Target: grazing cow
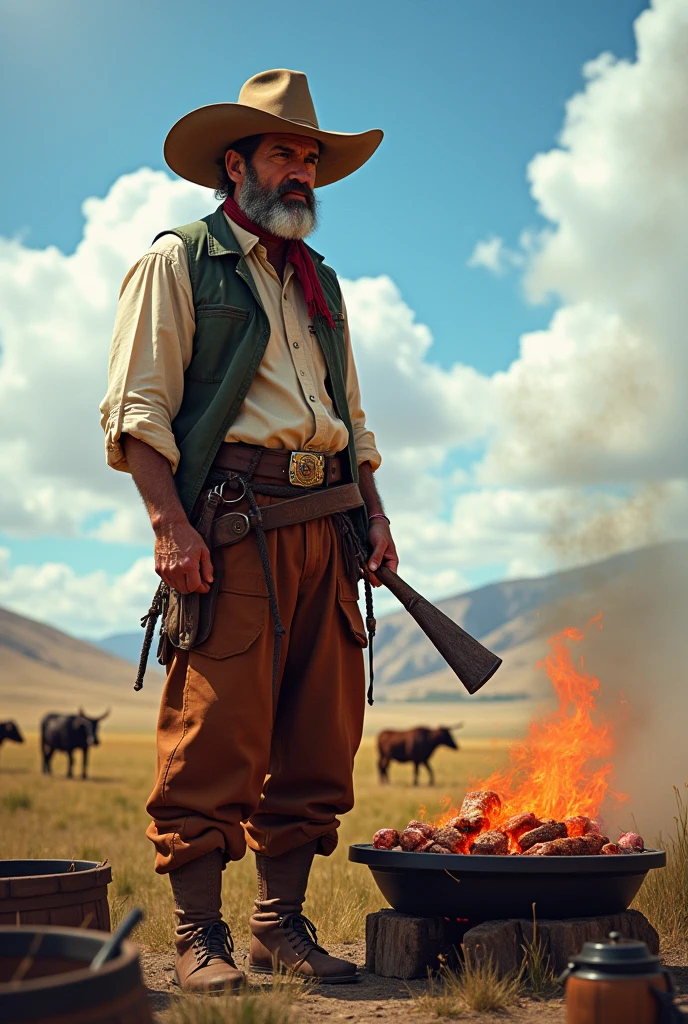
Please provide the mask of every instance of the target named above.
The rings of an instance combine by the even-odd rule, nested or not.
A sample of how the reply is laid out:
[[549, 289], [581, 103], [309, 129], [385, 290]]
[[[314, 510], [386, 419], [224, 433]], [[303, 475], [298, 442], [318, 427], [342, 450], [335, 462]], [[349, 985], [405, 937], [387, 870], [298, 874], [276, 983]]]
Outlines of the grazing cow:
[[81, 708], [77, 715], [61, 715], [53, 713], [44, 716], [41, 725], [41, 746], [43, 758], [43, 774], [51, 774], [51, 759], [55, 750], [66, 752], [68, 757], [68, 766], [67, 777], [73, 777], [73, 750], [82, 749], [82, 778], [87, 778], [88, 751], [90, 747], [99, 745], [98, 732], [98, 724], [111, 713], [109, 709], [101, 717], [89, 718]]
[[455, 750], [460, 749], [451, 734], [451, 730], [461, 728], [463, 722], [458, 725], [433, 729], [418, 727], [404, 731], [385, 730], [379, 733], [377, 739], [379, 756], [378, 765], [381, 784], [389, 782], [387, 771], [389, 763], [393, 760], [404, 763], [414, 762], [414, 785], [418, 785], [419, 765], [424, 765], [429, 775], [431, 785], [435, 784], [434, 773], [428, 762], [437, 747], [443, 745]]
[[0, 747], [4, 740], [12, 741], [18, 743], [24, 743], [24, 739], [17, 725], [14, 721], [8, 721], [4, 722], [0, 722]]

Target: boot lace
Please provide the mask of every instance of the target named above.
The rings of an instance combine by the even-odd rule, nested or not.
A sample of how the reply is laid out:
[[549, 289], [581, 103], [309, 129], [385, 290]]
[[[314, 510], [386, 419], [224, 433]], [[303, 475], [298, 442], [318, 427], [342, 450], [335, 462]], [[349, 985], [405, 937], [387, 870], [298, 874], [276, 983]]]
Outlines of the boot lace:
[[232, 957], [234, 950], [234, 945], [229, 928], [226, 922], [220, 920], [198, 929], [193, 938], [193, 946], [199, 967], [205, 967], [212, 959], [219, 959], [235, 967]]
[[327, 951], [318, 944], [316, 927], [306, 916], [300, 913], [291, 913], [283, 917], [280, 922], [284, 931], [289, 933], [289, 941], [297, 955], [305, 957], [314, 950], [327, 955]]

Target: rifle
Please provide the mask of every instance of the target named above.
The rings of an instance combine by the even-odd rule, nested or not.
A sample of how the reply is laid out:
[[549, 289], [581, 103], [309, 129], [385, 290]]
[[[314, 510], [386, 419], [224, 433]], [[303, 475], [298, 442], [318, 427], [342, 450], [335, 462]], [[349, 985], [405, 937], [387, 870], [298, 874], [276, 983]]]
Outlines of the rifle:
[[477, 692], [494, 674], [503, 661], [482, 645], [452, 620], [418, 593], [391, 569], [383, 565], [373, 573], [381, 583], [390, 590], [411, 615], [471, 695]]

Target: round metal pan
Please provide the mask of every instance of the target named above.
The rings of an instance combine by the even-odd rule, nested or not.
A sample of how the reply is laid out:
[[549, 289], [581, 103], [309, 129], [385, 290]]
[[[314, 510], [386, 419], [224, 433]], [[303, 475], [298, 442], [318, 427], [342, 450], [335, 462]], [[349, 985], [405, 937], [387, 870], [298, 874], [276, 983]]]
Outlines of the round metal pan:
[[397, 850], [377, 850], [370, 844], [355, 844], [349, 847], [349, 861], [368, 865], [381, 892], [395, 910], [413, 915], [457, 917], [477, 922], [502, 918], [531, 917], [534, 902], [538, 918], [571, 918], [614, 914], [626, 910], [639, 890], [649, 869], [666, 866], [666, 853], [660, 850], [649, 850], [642, 853], [607, 856], [537, 857], [521, 855], [501, 856], [414, 853]]

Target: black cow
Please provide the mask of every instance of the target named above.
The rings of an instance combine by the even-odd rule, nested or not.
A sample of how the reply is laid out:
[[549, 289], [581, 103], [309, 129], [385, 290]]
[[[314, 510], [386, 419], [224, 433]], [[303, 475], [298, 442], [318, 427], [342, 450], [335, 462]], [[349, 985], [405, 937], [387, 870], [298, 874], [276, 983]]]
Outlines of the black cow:
[[90, 747], [99, 745], [98, 732], [98, 724], [111, 713], [109, 709], [101, 717], [89, 718], [81, 708], [77, 715], [63, 715], [52, 713], [45, 716], [41, 723], [41, 745], [43, 760], [43, 774], [51, 774], [51, 761], [53, 753], [57, 750], [66, 752], [68, 757], [68, 766], [67, 777], [73, 777], [73, 750], [82, 749], [82, 778], [87, 778], [88, 751]]
[[460, 749], [451, 734], [451, 730], [461, 728], [462, 722], [455, 726], [435, 728], [419, 727], [404, 731], [385, 730], [378, 734], [377, 740], [379, 756], [378, 765], [381, 784], [389, 782], [387, 771], [389, 763], [393, 760], [404, 763], [414, 762], [414, 785], [418, 785], [419, 765], [424, 765], [430, 777], [430, 786], [435, 784], [434, 773], [428, 762], [437, 747], [443, 745], [455, 750]]
[[0, 722], [0, 747], [4, 740], [12, 741], [18, 743], [24, 743], [24, 738], [17, 725], [14, 721], [8, 721], [4, 722]]

